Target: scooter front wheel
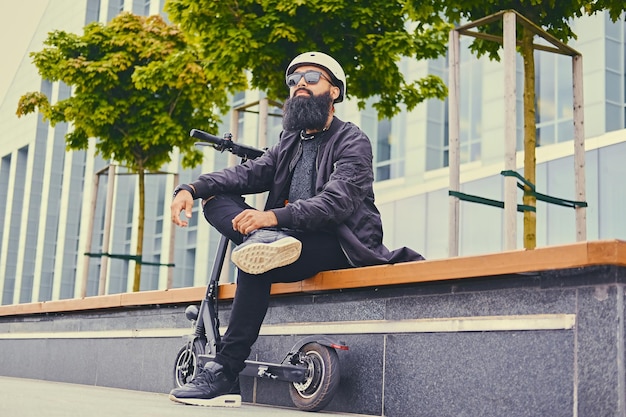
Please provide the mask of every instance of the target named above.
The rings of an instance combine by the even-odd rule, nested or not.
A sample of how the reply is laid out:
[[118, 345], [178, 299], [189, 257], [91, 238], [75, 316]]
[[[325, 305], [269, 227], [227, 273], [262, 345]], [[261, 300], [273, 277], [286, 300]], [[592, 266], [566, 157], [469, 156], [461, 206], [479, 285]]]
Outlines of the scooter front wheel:
[[196, 339], [191, 343], [187, 344], [180, 349], [177, 355], [173, 372], [175, 386], [180, 387], [191, 381], [195, 377], [198, 372], [199, 363], [198, 360], [198, 355], [204, 354], [205, 346], [202, 340]]
[[340, 379], [339, 360], [336, 350], [315, 342], [305, 344], [300, 350], [301, 354], [301, 364], [307, 367], [307, 376], [305, 381], [296, 383], [295, 381], [289, 385], [289, 391], [292, 401], [297, 408], [306, 411], [318, 411], [326, 407], [330, 402], [339, 386]]

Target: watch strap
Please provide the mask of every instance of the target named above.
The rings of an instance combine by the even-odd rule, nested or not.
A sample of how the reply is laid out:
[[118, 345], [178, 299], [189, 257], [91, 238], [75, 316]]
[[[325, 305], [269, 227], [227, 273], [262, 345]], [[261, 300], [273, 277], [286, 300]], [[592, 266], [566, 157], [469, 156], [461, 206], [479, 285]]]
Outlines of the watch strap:
[[173, 197], [177, 197], [175, 196], [182, 190], [188, 191], [191, 195], [193, 199], [197, 198], [195, 191], [190, 185], [186, 184], [179, 184], [174, 190]]

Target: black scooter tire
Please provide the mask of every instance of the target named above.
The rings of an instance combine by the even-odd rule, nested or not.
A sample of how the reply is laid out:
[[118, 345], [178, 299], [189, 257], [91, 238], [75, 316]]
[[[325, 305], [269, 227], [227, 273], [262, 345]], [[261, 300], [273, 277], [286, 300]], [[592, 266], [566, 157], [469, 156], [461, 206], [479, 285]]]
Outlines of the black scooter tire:
[[199, 367], [198, 354], [204, 354], [205, 344], [199, 339], [195, 339], [191, 346], [185, 345], [181, 348], [176, 356], [176, 360], [174, 366], [173, 373], [174, 387], [181, 387], [194, 378], [199, 373]]
[[306, 411], [319, 411], [326, 407], [330, 402], [334, 396], [339, 386], [340, 378], [339, 360], [336, 350], [314, 342], [303, 346], [300, 350], [304, 356], [302, 364], [308, 367], [307, 378], [303, 383], [289, 383], [289, 391], [292, 401], [297, 408]]

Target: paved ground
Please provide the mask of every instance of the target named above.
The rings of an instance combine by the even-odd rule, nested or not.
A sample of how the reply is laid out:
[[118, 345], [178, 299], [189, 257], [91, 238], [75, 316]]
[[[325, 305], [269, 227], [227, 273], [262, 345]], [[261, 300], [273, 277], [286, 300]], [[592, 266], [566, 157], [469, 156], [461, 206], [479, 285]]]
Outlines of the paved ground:
[[164, 394], [73, 384], [36, 380], [4, 377], [0, 377], [0, 416], [7, 417], [157, 417], [194, 417], [198, 416], [241, 417], [308, 417], [317, 415], [321, 417], [356, 416], [352, 414], [321, 412], [313, 414], [291, 409], [245, 404], [240, 408], [197, 407], [174, 403]]

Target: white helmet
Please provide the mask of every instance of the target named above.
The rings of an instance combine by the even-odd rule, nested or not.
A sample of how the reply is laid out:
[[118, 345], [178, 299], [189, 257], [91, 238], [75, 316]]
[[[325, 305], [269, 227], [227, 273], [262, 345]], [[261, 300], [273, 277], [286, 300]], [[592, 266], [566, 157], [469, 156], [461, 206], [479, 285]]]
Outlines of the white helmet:
[[287, 69], [285, 75], [288, 76], [294, 72], [296, 68], [306, 65], [311, 65], [320, 67], [328, 72], [333, 82], [340, 90], [339, 96], [333, 101], [336, 103], [343, 101], [346, 94], [346, 76], [340, 64], [335, 59], [328, 55], [321, 52], [307, 52], [297, 56], [292, 60]]

